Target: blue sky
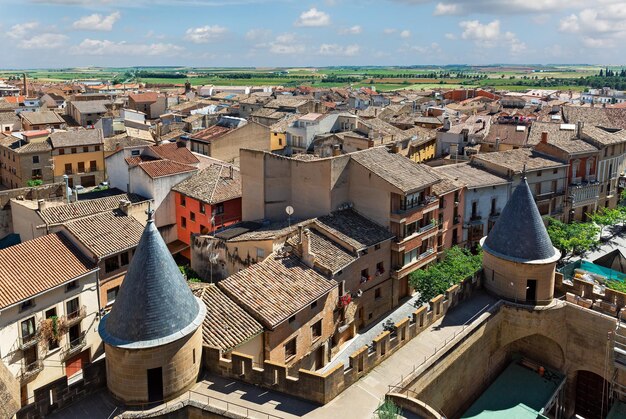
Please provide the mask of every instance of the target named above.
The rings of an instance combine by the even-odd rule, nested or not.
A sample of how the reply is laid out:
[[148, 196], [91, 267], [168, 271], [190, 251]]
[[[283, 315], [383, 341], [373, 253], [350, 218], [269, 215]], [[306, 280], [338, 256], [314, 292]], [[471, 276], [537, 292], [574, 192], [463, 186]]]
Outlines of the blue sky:
[[466, 63], [471, 64], [507, 63], [581, 63], [622, 64], [626, 45], [626, 0], [434, 0], [322, 0], [315, 2], [288, 0], [167, 0], [0, 0], [0, 42], [3, 68], [159, 65], [220, 66], [258, 66], [404, 65]]

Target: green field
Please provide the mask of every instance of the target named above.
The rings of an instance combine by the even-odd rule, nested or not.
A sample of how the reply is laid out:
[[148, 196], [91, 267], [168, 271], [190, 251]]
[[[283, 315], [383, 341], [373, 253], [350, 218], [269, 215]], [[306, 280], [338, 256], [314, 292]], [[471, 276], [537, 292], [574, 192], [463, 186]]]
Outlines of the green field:
[[[490, 87], [498, 89], [519, 90], [538, 88], [581, 91], [586, 87], [579, 79], [570, 84], [569, 79], [594, 78], [602, 68], [597, 66], [572, 65], [536, 66], [473, 66], [455, 65], [453, 66], [436, 66], [380, 67], [374, 66], [352, 67], [296, 68], [260, 68], [246, 67], [236, 68], [190, 67], [177, 66], [165, 67], [103, 68], [99, 67], [54, 69], [12, 70], [0, 70], [0, 78], [20, 78], [24, 71], [30, 79], [54, 82], [98, 80], [120, 82], [130, 82], [137, 81], [152, 84], [177, 86], [189, 81], [194, 86], [209, 84], [222, 85], [280, 85], [290, 87], [301, 85], [311, 85], [317, 87], [375, 86], [380, 91], [411, 89], [456, 88], [461, 87]], [[613, 67], [617, 71], [622, 69]]]

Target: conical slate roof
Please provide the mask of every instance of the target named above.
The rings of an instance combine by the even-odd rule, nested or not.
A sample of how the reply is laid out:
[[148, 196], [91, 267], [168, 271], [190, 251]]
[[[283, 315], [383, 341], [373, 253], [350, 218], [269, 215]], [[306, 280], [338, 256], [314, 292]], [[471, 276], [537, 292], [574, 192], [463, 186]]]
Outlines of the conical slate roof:
[[518, 262], [556, 261], [560, 255], [559, 251], [554, 248], [548, 234], [525, 177], [523, 178], [508, 201], [495, 225], [482, 244], [484, 249], [490, 253], [503, 258]]
[[100, 322], [99, 331], [103, 341], [111, 345], [130, 349], [139, 348], [147, 348], [162, 345], [179, 339], [193, 332], [202, 324], [206, 311], [205, 306], [193, 295], [168, 249], [152, 220], [148, 220], [112, 309]]

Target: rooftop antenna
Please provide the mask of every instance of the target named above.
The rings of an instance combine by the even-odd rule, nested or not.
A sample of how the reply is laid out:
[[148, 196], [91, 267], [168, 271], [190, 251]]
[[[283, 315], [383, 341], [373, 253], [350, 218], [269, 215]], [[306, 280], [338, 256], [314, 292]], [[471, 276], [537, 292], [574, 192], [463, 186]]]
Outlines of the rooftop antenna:
[[154, 211], [151, 207], [151, 203], [152, 202], [148, 201], [148, 208], [145, 212], [147, 215], [147, 221], [148, 223], [152, 223], [153, 221], [153, 217]]
[[293, 215], [294, 211], [293, 207], [291, 206], [287, 206], [285, 209], [286, 212], [288, 216], [288, 225], [290, 229], [291, 223], [291, 215]]
[[521, 179], [524, 180], [528, 179], [527, 178], [527, 173], [526, 164], [524, 164], [523, 167], [521, 175]]

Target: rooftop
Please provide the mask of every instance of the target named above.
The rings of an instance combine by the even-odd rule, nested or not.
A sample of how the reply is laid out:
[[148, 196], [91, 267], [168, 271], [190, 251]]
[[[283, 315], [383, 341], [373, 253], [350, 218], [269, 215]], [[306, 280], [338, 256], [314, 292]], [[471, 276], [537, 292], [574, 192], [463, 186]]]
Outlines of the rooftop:
[[130, 93], [128, 97], [137, 103], [152, 103], [157, 101], [158, 97], [158, 93], [156, 92], [142, 92], [144, 93], [131, 94]]
[[440, 181], [439, 176], [429, 167], [423, 164], [416, 163], [399, 154], [389, 153], [385, 147], [378, 147], [352, 153], [350, 155], [352, 160], [364, 167], [404, 193], [410, 193], [430, 186]]
[[545, 132], [548, 134], [548, 143], [559, 149], [571, 154], [576, 154], [593, 153], [598, 151], [598, 149], [584, 140], [577, 138], [575, 130], [566, 129], [567, 125], [555, 123], [543, 122], [533, 122], [528, 142], [531, 145], [537, 145], [541, 140], [542, 133]]
[[208, 128], [204, 130], [199, 131], [195, 133], [190, 136], [193, 140], [198, 140], [210, 142], [212, 140], [218, 138], [223, 135], [233, 130], [233, 128], [225, 127], [217, 125]]
[[80, 129], [82, 130], [62, 131], [56, 131], [51, 133], [49, 137], [53, 148], [66, 147], [86, 146], [91, 145], [98, 145], [103, 144], [103, 134], [101, 129]]
[[203, 341], [204, 345], [226, 351], [230, 350], [244, 343], [263, 332], [263, 328], [261, 324], [220, 290], [215, 284], [190, 284], [195, 296], [201, 299], [206, 307], [207, 315], [204, 320], [203, 325]]
[[489, 129], [488, 133], [482, 141], [486, 143], [495, 143], [499, 138], [500, 144], [506, 144], [518, 146], [525, 146], [527, 141], [529, 131], [527, 127], [523, 125], [501, 124], [492, 124]]
[[26, 122], [32, 125], [44, 125], [48, 124], [52, 125], [59, 124], [64, 124], [65, 122], [63, 118], [55, 112], [51, 111], [40, 111], [38, 112], [24, 112], [20, 113], [20, 117]]
[[[351, 263], [357, 260], [358, 256], [356, 252], [352, 252], [342, 246], [321, 233], [312, 226], [308, 231], [311, 251], [315, 256], [315, 264], [325, 268], [333, 274], [341, 270]], [[301, 246], [298, 236], [294, 235], [288, 239], [287, 243], [292, 247], [294, 252], [298, 257], [302, 257]]]
[[169, 176], [196, 171], [199, 170], [195, 167], [190, 165], [183, 164], [168, 160], [154, 160], [152, 161], [143, 161], [137, 164], [149, 177], [154, 178], [164, 177]]
[[199, 172], [175, 186], [172, 190], [176, 191], [189, 197], [210, 204], [214, 204], [241, 197], [241, 178], [239, 170], [231, 166], [219, 164], [214, 164], [209, 167]]
[[244, 308], [254, 317], [269, 329], [273, 329], [303, 308], [325, 295], [338, 285], [336, 281], [327, 279], [313, 269], [306, 266], [296, 256], [280, 257], [272, 254], [264, 260], [237, 273], [218, 283], [219, 287], [232, 299]]
[[358, 251], [390, 239], [394, 237], [387, 229], [369, 220], [352, 209], [346, 209], [348, 210], [336, 211], [328, 215], [319, 217], [315, 220], [315, 224], [320, 228], [327, 231]]
[[473, 156], [472, 162], [478, 164], [482, 162], [488, 162], [507, 169], [511, 170], [516, 174], [521, 174], [525, 167], [527, 171], [532, 171], [553, 168], [566, 167], [567, 165], [554, 159], [538, 154], [527, 148], [522, 148], [518, 149], [489, 153], [483, 153]]
[[433, 170], [439, 174], [442, 174], [462, 183], [469, 189], [481, 188], [499, 185], [506, 185], [508, 180], [476, 167], [472, 166], [468, 163], [459, 163], [461, 164], [446, 165], [433, 168]]
[[181, 143], [165, 143], [167, 144], [155, 145], [150, 147], [149, 149], [163, 159], [171, 160], [178, 163], [191, 165], [199, 163], [198, 158], [188, 149]]
[[69, 232], [98, 258], [103, 258], [137, 246], [144, 228], [141, 223], [131, 216], [129, 216], [118, 210], [114, 210], [70, 221], [64, 225]]
[[40, 237], [0, 250], [0, 308], [4, 308], [29, 298], [35, 295], [81, 276], [96, 268], [95, 263], [81, 253], [62, 233], [55, 233]]
[[71, 103], [79, 112], [83, 114], [88, 113], [107, 113], [107, 105], [112, 103], [108, 100], [90, 100], [86, 101], [80, 100], [82, 101], [74, 101]]

